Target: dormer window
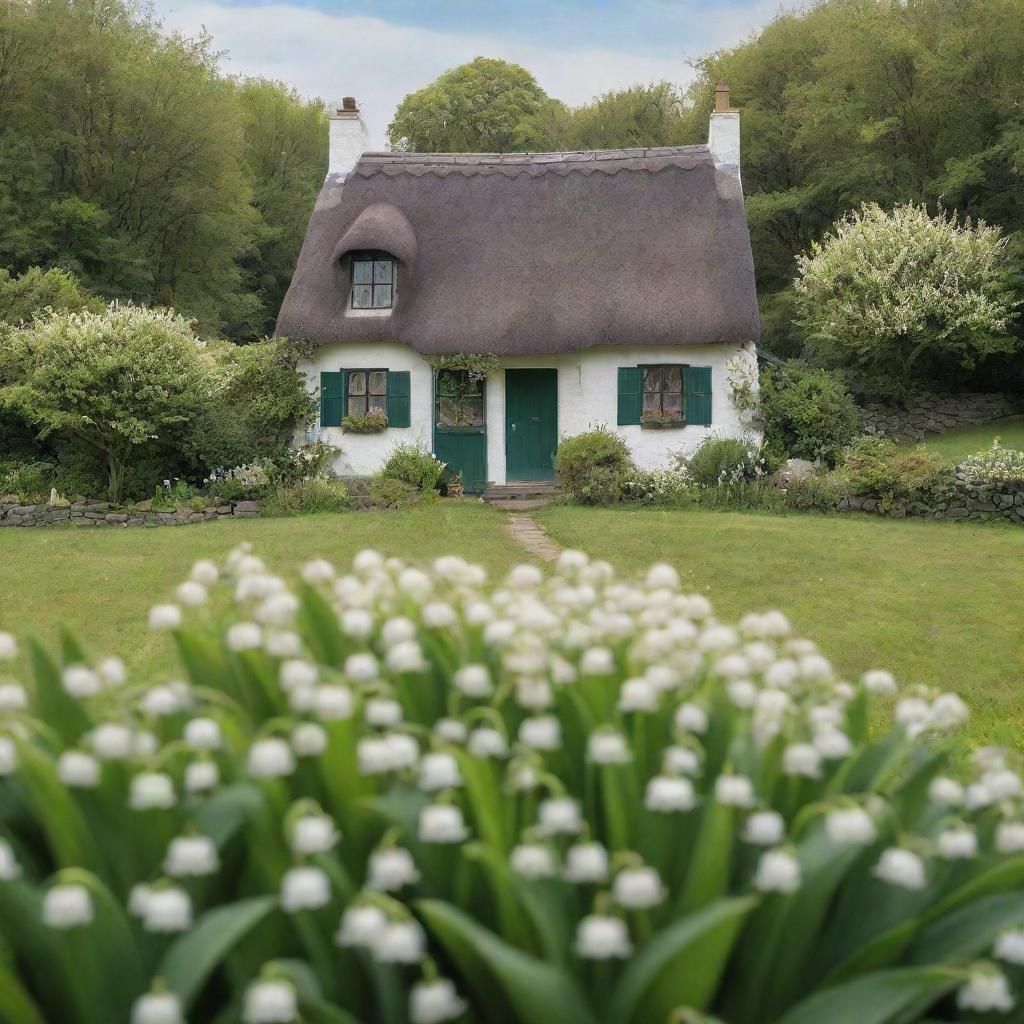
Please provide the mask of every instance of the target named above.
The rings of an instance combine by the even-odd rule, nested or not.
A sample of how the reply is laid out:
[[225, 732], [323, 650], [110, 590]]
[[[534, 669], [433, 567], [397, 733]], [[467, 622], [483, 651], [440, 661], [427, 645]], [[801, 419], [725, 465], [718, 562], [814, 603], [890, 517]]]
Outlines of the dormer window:
[[394, 260], [389, 253], [381, 251], [358, 251], [351, 254], [351, 308], [355, 310], [385, 310], [393, 307], [395, 277]]

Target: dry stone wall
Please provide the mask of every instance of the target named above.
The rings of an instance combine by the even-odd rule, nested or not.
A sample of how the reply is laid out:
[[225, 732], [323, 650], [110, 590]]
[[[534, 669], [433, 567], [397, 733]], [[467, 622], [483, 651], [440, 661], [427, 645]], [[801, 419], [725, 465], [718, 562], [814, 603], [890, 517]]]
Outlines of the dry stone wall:
[[205, 522], [222, 518], [254, 518], [260, 515], [259, 504], [249, 501], [233, 502], [197, 510], [187, 508], [165, 511], [137, 506], [119, 508], [105, 502], [76, 502], [66, 506], [43, 504], [26, 504], [10, 499], [0, 499], [0, 527], [40, 527], [62, 525], [78, 527], [142, 527], [175, 526]]
[[980, 485], [970, 483], [961, 475], [945, 491], [924, 502], [916, 502], [904, 507], [888, 507], [879, 497], [847, 496], [841, 499], [837, 507], [839, 511], [864, 511], [892, 517], [922, 517], [958, 520], [1005, 520], [1015, 523], [1024, 523], [1024, 480], [1005, 481]]
[[934, 394], [928, 392], [911, 395], [904, 403], [865, 403], [859, 407], [862, 432], [901, 441], [920, 441], [929, 433], [942, 433], [954, 428], [980, 424], [1022, 411], [1022, 403], [1019, 397], [996, 393]]

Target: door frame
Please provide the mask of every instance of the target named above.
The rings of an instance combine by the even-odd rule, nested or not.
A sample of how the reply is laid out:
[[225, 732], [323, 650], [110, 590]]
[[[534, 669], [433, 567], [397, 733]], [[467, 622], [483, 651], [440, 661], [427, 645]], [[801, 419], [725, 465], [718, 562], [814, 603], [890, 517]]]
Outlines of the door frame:
[[513, 478], [510, 472], [509, 446], [512, 435], [509, 400], [508, 373], [539, 371], [552, 374], [554, 379], [553, 414], [554, 412], [553, 436], [556, 450], [558, 442], [559, 390], [559, 367], [543, 366], [518, 366], [504, 368], [504, 444], [505, 480], [507, 484], [539, 482], [554, 479], [554, 468], [552, 464], [551, 476], [520, 478]]

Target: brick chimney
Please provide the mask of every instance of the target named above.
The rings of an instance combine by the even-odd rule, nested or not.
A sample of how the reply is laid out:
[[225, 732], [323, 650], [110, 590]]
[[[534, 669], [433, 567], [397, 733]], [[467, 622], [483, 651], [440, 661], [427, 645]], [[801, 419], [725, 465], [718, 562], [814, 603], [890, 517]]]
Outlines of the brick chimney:
[[740, 135], [739, 112], [730, 106], [728, 85], [719, 82], [715, 88], [715, 106], [710, 119], [708, 146], [716, 167], [736, 174], [738, 180], [740, 176]]
[[328, 176], [347, 176], [354, 168], [359, 158], [369, 147], [369, 136], [367, 128], [361, 117], [354, 97], [345, 97], [340, 105], [329, 117], [329, 155]]

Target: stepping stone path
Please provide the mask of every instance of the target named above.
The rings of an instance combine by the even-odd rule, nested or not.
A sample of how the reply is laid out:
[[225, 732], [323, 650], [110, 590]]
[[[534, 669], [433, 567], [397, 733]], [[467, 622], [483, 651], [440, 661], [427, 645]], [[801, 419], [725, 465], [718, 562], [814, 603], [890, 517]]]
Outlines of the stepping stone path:
[[549, 562], [556, 560], [563, 549], [548, 537], [544, 528], [528, 515], [514, 514], [508, 517], [506, 529], [510, 536], [527, 550], [533, 556]]

